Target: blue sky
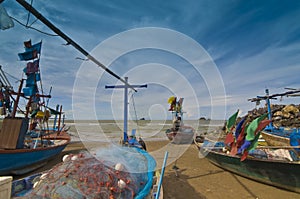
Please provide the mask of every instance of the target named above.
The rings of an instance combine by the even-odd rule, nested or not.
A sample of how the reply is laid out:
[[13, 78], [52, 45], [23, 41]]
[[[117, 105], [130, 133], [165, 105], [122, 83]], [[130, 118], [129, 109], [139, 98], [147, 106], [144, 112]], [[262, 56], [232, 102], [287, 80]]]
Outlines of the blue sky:
[[[300, 68], [300, 1], [296, 0], [281, 1], [277, 0], [254, 0], [244, 1], [240, 0], [214, 1], [195, 0], [187, 1], [157, 1], [135, 0], [127, 1], [105, 0], [90, 0], [86, 1], [74, 0], [33, 0], [33, 6], [61, 30], [121, 77], [128, 76], [131, 84], [148, 84], [148, 89], [140, 89], [134, 95], [134, 102], [138, 117], [157, 119], [170, 118], [167, 101], [169, 96], [185, 97], [184, 110], [188, 119], [197, 119], [202, 116], [214, 119], [225, 119], [239, 109], [242, 116], [256, 105], [251, 103], [246, 99], [265, 94], [264, 89], [269, 88], [271, 94], [285, 91], [284, 87], [300, 88], [299, 76]], [[19, 61], [17, 53], [23, 52], [23, 41], [31, 39], [33, 43], [43, 40], [41, 59], [41, 69], [44, 89], [46, 93], [53, 87], [50, 105], [54, 106], [58, 103], [63, 105], [67, 118], [71, 119], [75, 115], [83, 119], [123, 119], [123, 90], [105, 90], [104, 85], [121, 84], [116, 79], [105, 73], [90, 61], [83, 61], [84, 56], [71, 46], [66, 46], [64, 40], [58, 36], [48, 36], [22, 26], [15, 22], [14, 28], [0, 31], [0, 63], [6, 72], [18, 78], [22, 77], [23, 62]], [[9, 15], [26, 24], [28, 12], [13, 0], [6, 0], [2, 3]], [[35, 17], [31, 15], [29, 21], [33, 27], [49, 33], [54, 33], [39, 21], [34, 22]], [[286, 98], [275, 103], [299, 104], [299, 98]], [[130, 96], [130, 115], [134, 120], [133, 101]], [[114, 54], [127, 47], [131, 51], [118, 55]], [[16, 89], [15, 80], [9, 77]], [[140, 30], [150, 34], [143, 36]], [[155, 33], [160, 33], [156, 39]], [[194, 58], [192, 62], [188, 57]]]

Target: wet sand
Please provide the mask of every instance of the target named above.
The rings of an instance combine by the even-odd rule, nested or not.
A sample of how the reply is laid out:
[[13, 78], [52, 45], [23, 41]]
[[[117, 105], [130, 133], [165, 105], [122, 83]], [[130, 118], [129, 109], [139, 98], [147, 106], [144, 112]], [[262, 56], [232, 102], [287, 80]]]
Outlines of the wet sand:
[[[200, 198], [216, 199], [220, 198], [225, 199], [242, 198], [249, 199], [253, 198], [272, 199], [280, 199], [285, 198], [289, 199], [294, 198], [300, 198], [300, 194], [287, 191], [267, 185], [256, 182], [233, 174], [215, 166], [206, 159], [204, 158], [199, 158], [197, 148], [193, 145], [179, 146], [171, 145], [166, 141], [146, 141], [147, 149], [151, 154], [153, 153], [157, 161], [157, 168], [161, 168], [165, 151], [169, 149], [168, 165], [165, 170], [165, 174], [163, 180], [163, 194], [165, 199], [202, 199]], [[86, 147], [80, 142], [73, 142], [58, 156], [52, 160], [45, 166], [34, 172], [39, 172], [50, 169], [54, 165], [61, 162], [63, 155], [70, 153], [77, 153], [82, 150], [86, 150]], [[105, 147], [105, 144], [94, 143], [94, 146], [98, 146]], [[179, 169], [175, 171], [173, 168], [175, 164]], [[93, 146], [92, 143], [86, 146]]]

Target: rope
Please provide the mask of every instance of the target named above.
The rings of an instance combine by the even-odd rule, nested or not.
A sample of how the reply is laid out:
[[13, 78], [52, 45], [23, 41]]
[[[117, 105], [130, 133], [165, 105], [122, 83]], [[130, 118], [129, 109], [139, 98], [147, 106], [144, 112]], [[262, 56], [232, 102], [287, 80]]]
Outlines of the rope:
[[25, 24], [24, 24], [17, 19], [13, 17], [10, 16], [12, 19], [21, 25], [29, 29], [32, 29], [36, 31], [46, 35], [49, 36], [58, 36], [60, 35], [48, 33], [40, 30], [36, 28], [30, 26], [33, 24], [33, 23], [29, 26]]
[[132, 105], [134, 110], [136, 123], [137, 127], [137, 132], [139, 137], [142, 137], [140, 135], [140, 131], [138, 123], [138, 119], [135, 105], [134, 97], [134, 93], [131, 89], [130, 94], [131, 92]]

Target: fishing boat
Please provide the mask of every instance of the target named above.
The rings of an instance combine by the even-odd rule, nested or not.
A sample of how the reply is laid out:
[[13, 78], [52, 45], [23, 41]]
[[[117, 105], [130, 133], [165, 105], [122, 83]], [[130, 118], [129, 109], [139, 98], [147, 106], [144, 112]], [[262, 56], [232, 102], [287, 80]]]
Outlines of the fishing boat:
[[[25, 48], [25, 52], [18, 54], [21, 61], [27, 61], [26, 66], [23, 70], [27, 78], [20, 80], [20, 84], [17, 92], [14, 91], [1, 67], [0, 70], [0, 81], [1, 85], [0, 90], [0, 105], [1, 113], [4, 117], [0, 134], [0, 175], [18, 175], [30, 172], [46, 164], [46, 162], [61, 152], [70, 143], [70, 136], [65, 132], [61, 130], [49, 132], [44, 129], [48, 125], [48, 121], [50, 117], [50, 111], [48, 107], [49, 98], [51, 98], [51, 94], [45, 95], [39, 84], [41, 82], [39, 64], [39, 58], [41, 50], [41, 42], [33, 45], [32, 46], [31, 41], [24, 42]], [[25, 110], [21, 110], [19, 102], [21, 97], [27, 101]], [[33, 131], [37, 132], [37, 136], [33, 137], [29, 134]], [[26, 82], [25, 86], [23, 87], [24, 82]], [[17, 112], [19, 112], [17, 117]]]
[[206, 137], [204, 141], [195, 143], [202, 155], [212, 163], [226, 170], [253, 180], [291, 191], [300, 193], [300, 165], [298, 147], [289, 145], [283, 146], [259, 146], [258, 141], [262, 130], [272, 121], [265, 118], [269, 115], [265, 114], [251, 120], [245, 116], [244, 118], [237, 122], [238, 111], [227, 120], [225, 129], [226, 137], [225, 139], [215, 138], [210, 138]]
[[[272, 114], [271, 105], [270, 99], [274, 100], [278, 99], [275, 97], [281, 97], [281, 98], [285, 96], [291, 97], [299, 96], [300, 89], [296, 89], [286, 88], [290, 90], [291, 91], [289, 91], [277, 94], [269, 95], [269, 91], [267, 88], [265, 92], [267, 94], [264, 96], [257, 96], [256, 98], [248, 99], [249, 101], [254, 102], [257, 104], [259, 104], [261, 100], [265, 100], [267, 105], [268, 118], [272, 121], [270, 123], [261, 133], [261, 134], [263, 138], [269, 144], [267, 145], [278, 146], [287, 146], [291, 144], [295, 146], [300, 145], [300, 143], [296, 141], [290, 142], [290, 137], [296, 135], [300, 135], [300, 129], [298, 128], [292, 128], [280, 126], [278, 127], [274, 126], [273, 123], [274, 118], [271, 116], [274, 114], [280, 119], [281, 116], [279, 116], [275, 113]], [[281, 110], [277, 112], [280, 114], [285, 114], [290, 115], [291, 113], [298, 114], [299, 110], [293, 105], [287, 105]]]
[[[124, 107], [125, 113], [123, 138], [120, 146], [115, 145], [100, 149], [94, 154], [89, 153], [69, 154], [63, 157], [63, 161], [48, 171], [30, 176], [23, 179], [17, 180], [12, 183], [12, 197], [22, 198], [23, 196], [29, 198], [37, 195], [46, 198], [58, 197], [63, 198], [81, 198], [85, 197], [96, 198], [133, 198], [140, 199], [163, 198], [162, 183], [162, 178], [167, 156], [164, 161], [164, 165], [160, 173], [156, 169], [156, 161], [145, 149], [146, 147], [141, 144], [134, 135], [127, 135], [127, 108], [128, 104], [127, 97], [127, 85], [118, 86], [106, 86], [106, 88], [123, 88], [126, 90], [125, 94]], [[124, 79], [127, 81], [127, 77]]]
[[167, 137], [172, 143], [177, 144], [189, 144], [193, 143], [194, 135], [194, 128], [184, 125], [183, 120], [183, 114], [182, 107], [184, 98], [179, 98], [178, 102], [176, 97], [173, 96], [168, 99], [168, 103], [170, 104], [169, 112], [170, 110], [172, 113], [173, 118], [172, 123], [172, 128], [167, 129], [165, 133]]
[[[241, 155], [232, 155], [224, 150], [225, 146], [224, 142], [213, 142], [205, 140], [203, 144], [197, 143], [198, 148], [201, 154], [205, 156], [210, 162], [219, 167], [223, 169], [241, 176], [263, 183], [291, 191], [295, 192], [300, 193], [300, 161], [295, 161], [287, 160], [282, 158], [278, 159], [271, 158], [265, 150], [275, 150], [273, 147], [263, 146], [258, 150], [248, 155], [248, 157], [243, 161], [241, 161]], [[281, 148], [278, 146], [277, 150]]]

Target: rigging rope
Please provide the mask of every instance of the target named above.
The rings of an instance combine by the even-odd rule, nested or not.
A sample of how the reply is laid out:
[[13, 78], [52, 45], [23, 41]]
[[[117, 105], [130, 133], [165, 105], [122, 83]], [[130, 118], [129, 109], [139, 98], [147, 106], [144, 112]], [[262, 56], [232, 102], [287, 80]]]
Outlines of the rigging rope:
[[[30, 26], [33, 24], [33, 23], [29, 26], [21, 22], [17, 19], [13, 17], [10, 16], [12, 19], [21, 25], [29, 29], [32, 29], [36, 31], [46, 35], [49, 36], [60, 36], [56, 34], [54, 34], [48, 33], [40, 30], [36, 28]], [[37, 21], [36, 19], [34, 22]]]
[[137, 127], [137, 131], [138, 137], [141, 137], [140, 132], [138, 121], [138, 119], [135, 105], [134, 96], [134, 92], [132, 90], [128, 93], [131, 93], [132, 104], [134, 111], [136, 122]]

